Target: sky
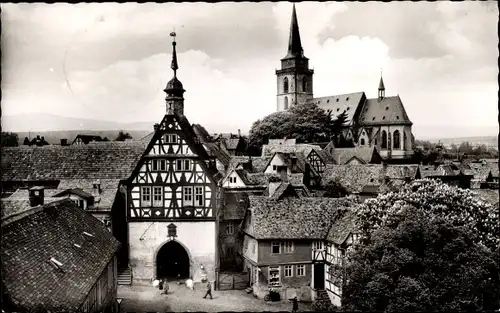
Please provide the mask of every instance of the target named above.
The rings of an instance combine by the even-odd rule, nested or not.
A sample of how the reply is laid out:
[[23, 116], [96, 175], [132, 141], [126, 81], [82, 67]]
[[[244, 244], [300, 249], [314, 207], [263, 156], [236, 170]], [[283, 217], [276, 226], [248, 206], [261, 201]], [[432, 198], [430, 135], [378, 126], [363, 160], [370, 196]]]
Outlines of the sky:
[[[292, 6], [289, 2], [223, 3], [158, 3], [2, 4], [2, 119], [18, 114], [43, 112], [64, 116], [96, 119], [127, 123], [160, 121], [165, 113], [164, 88], [174, 74], [170, 68], [172, 45], [171, 31], [176, 32], [179, 69], [177, 75], [185, 87], [185, 114], [191, 123], [200, 123], [211, 132], [248, 132], [253, 122], [276, 111], [276, 70], [287, 51]], [[399, 95], [413, 124], [413, 132], [417, 138], [435, 135], [440, 132], [458, 136], [498, 134], [498, 37], [497, 30], [498, 8], [496, 2], [304, 2], [295, 4], [304, 52], [314, 70], [314, 97], [363, 91], [370, 97], [376, 97], [382, 68], [387, 97]]]

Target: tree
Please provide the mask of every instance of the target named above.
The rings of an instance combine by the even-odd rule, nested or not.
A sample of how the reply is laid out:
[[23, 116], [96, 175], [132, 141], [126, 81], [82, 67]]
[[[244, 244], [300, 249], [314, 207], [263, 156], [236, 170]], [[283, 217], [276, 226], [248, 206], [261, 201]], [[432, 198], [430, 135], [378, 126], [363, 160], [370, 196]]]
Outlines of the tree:
[[116, 141], [125, 141], [127, 139], [132, 139], [132, 136], [127, 132], [125, 133], [124, 131], [120, 131], [118, 135], [115, 140]]
[[470, 143], [466, 141], [467, 142], [462, 142], [459, 147], [459, 152], [467, 154], [472, 154], [473, 150], [473, 148], [470, 144]]
[[333, 131], [338, 131], [339, 127], [337, 125], [343, 120], [336, 122], [331, 120], [331, 112], [327, 112], [313, 104], [294, 105], [289, 111], [277, 112], [273, 113], [253, 123], [249, 133], [248, 142], [248, 151], [250, 155], [259, 155], [263, 145], [268, 143], [269, 139], [295, 138], [299, 142], [329, 141], [333, 134]]
[[470, 229], [456, 226], [444, 217], [432, 218], [425, 210], [414, 207], [405, 207], [397, 219], [376, 230], [367, 242], [357, 245], [350, 251], [344, 268], [346, 282], [343, 287], [343, 310], [354, 311], [415, 312], [424, 311], [436, 312], [497, 310], [500, 306], [500, 300], [498, 296], [500, 289], [500, 280], [499, 269], [492, 252], [477, 244], [472, 240], [473, 234]]
[[471, 230], [473, 234], [471, 238], [475, 243], [486, 246], [491, 251], [495, 251], [500, 243], [500, 226], [498, 222], [499, 214], [496, 207], [480, 199], [469, 190], [445, 184], [437, 180], [421, 179], [405, 185], [397, 192], [392, 192], [378, 195], [375, 199], [368, 199], [353, 210], [359, 219], [364, 239], [369, 238], [371, 232], [398, 217], [401, 211], [405, 206], [410, 205], [423, 210], [430, 216], [447, 218], [454, 226], [463, 226]]
[[325, 191], [324, 197], [335, 198], [339, 198], [348, 196], [349, 194], [348, 190], [338, 182], [335, 180], [331, 180], [324, 186], [326, 193]]
[[19, 141], [18, 136], [16, 133], [8, 132], [1, 132], [1, 146], [4, 147], [14, 147], [19, 145]]

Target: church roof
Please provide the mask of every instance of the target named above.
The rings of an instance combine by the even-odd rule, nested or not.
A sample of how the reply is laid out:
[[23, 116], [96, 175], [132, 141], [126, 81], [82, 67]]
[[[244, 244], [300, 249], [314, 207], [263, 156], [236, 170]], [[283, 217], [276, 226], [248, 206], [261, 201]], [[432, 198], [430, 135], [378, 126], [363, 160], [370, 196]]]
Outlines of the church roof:
[[364, 92], [355, 92], [357, 93], [352, 93], [322, 97], [314, 98], [307, 101], [309, 103], [314, 103], [319, 107], [325, 110], [332, 110], [332, 118], [335, 118], [344, 111], [346, 111], [347, 117], [347, 124], [352, 124], [355, 113], [357, 109], [362, 103], [365, 98]]
[[[2, 222], [2, 279], [5, 286], [2, 291], [7, 293], [10, 298], [25, 310], [31, 311], [37, 308], [41, 308], [55, 312], [74, 312], [78, 311], [97, 280], [117, 251], [120, 244], [104, 226], [101, 222], [90, 214], [78, 208], [70, 199], [66, 199], [30, 209], [21, 215], [10, 218]], [[55, 259], [54, 265], [50, 263], [51, 258]]]
[[412, 123], [407, 115], [402, 102], [399, 96], [385, 97], [380, 100], [378, 98], [366, 100], [362, 109], [359, 119], [360, 125], [368, 125], [377, 124], [375, 125], [399, 124], [412, 125]]

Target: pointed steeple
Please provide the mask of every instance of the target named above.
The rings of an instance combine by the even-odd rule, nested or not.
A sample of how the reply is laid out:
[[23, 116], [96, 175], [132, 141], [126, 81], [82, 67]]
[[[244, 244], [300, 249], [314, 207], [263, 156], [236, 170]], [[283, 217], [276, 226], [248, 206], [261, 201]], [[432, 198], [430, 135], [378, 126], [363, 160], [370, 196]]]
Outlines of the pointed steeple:
[[293, 4], [292, 18], [291, 20], [289, 40], [287, 56], [284, 58], [300, 57], [304, 57], [303, 50], [301, 43], [300, 35], [297, 17], [295, 6], [295, 4]]
[[385, 88], [382, 76], [382, 70], [381, 72], [381, 76], [378, 89], [378, 98], [380, 102], [385, 96]]
[[169, 34], [174, 38], [172, 44], [173, 48], [172, 57], [171, 67], [174, 72], [174, 77], [168, 82], [166, 87], [164, 91], [167, 95], [166, 99], [167, 105], [167, 114], [173, 114], [174, 111], [178, 113], [183, 114], [184, 100], [183, 95], [185, 91], [182, 84], [178, 79], [175, 72], [179, 69], [177, 59], [176, 50], [176, 46], [175, 37], [177, 33], [173, 32]]

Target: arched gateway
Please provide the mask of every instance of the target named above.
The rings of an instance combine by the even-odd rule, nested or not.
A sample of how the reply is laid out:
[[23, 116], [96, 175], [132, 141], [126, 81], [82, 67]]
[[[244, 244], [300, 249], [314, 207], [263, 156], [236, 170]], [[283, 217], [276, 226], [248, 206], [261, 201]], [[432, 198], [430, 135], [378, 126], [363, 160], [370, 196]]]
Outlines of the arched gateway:
[[158, 251], [156, 259], [156, 268], [157, 278], [177, 279], [182, 279], [189, 278], [190, 274], [190, 259], [188, 254], [186, 250], [178, 241], [173, 240], [164, 244]]

